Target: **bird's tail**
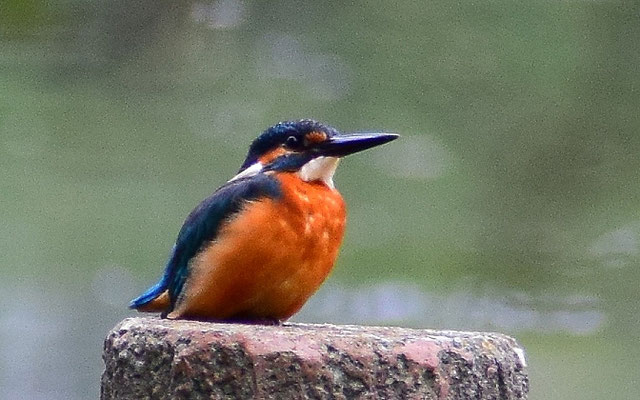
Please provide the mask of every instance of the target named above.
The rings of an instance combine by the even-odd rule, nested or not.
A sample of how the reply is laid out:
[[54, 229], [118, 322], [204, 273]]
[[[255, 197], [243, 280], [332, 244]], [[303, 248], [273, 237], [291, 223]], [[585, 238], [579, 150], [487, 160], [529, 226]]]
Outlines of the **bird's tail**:
[[130, 302], [129, 308], [145, 312], [154, 312], [167, 311], [170, 306], [170, 300], [168, 291], [169, 283], [171, 279], [171, 275], [173, 270], [172, 266], [176, 256], [176, 245], [174, 245], [172, 249], [168, 264], [165, 268], [165, 271], [160, 281], [146, 291], [141, 295]]
[[157, 312], [166, 310], [169, 306], [170, 303], [167, 288], [163, 281], [160, 281], [140, 296], [130, 302], [129, 306], [131, 309], [135, 309], [139, 311], [150, 312]]

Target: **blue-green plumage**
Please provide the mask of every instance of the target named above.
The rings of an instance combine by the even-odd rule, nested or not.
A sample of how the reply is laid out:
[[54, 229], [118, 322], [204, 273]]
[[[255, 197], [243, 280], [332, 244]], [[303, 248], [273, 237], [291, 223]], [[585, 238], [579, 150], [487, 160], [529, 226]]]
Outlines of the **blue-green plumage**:
[[[189, 274], [192, 260], [212, 242], [216, 239], [223, 224], [242, 210], [247, 202], [267, 198], [280, 199], [283, 195], [279, 180], [275, 177], [280, 173], [301, 171], [299, 178], [303, 180], [321, 180], [323, 176], [310, 174], [320, 164], [312, 165], [311, 161], [320, 157], [338, 158], [388, 142], [398, 137], [394, 134], [368, 133], [343, 134], [331, 127], [312, 120], [302, 120], [279, 123], [267, 129], [253, 141], [237, 176], [217, 190], [194, 209], [183, 224], [160, 281], [130, 303], [130, 307], [143, 310], [150, 304], [149, 310], [163, 309], [165, 315], [172, 312], [181, 299]], [[154, 307], [153, 301], [165, 293], [168, 293], [169, 304], [167, 308], [166, 298], [162, 298], [162, 307]], [[311, 166], [303, 173], [306, 165]], [[330, 172], [335, 171], [335, 164]]]
[[181, 229], [166, 266], [163, 276], [159, 282], [129, 304], [131, 308], [138, 308], [148, 303], [168, 289], [171, 302], [171, 310], [181, 292], [188, 275], [189, 262], [201, 251], [206, 244], [214, 240], [223, 222], [238, 212], [247, 201], [256, 200], [263, 197], [278, 198], [281, 194], [279, 183], [276, 179], [263, 173], [252, 176], [231, 181], [221, 187], [196, 207], [188, 216]]
[[[240, 172], [258, 161], [258, 157], [270, 150], [283, 144], [287, 144], [290, 147], [298, 147], [302, 150], [305, 146], [304, 139], [304, 135], [310, 132], [317, 131], [326, 133], [328, 137], [332, 137], [338, 134], [336, 129], [313, 120], [301, 120], [299, 121], [291, 121], [281, 122], [267, 129], [254, 140], [249, 149], [248, 155], [240, 169]], [[294, 137], [298, 142], [293, 144], [287, 140]]]
[[[264, 174], [264, 172], [278, 170], [295, 170], [314, 157], [309, 154], [294, 154], [281, 157], [262, 171], [251, 177], [233, 180], [222, 186], [193, 210], [184, 223], [171, 253], [161, 280], [140, 296], [130, 302], [130, 308], [139, 308], [150, 302], [168, 289], [172, 310], [186, 280], [190, 261], [197, 255], [204, 245], [214, 239], [222, 222], [240, 210], [241, 206], [248, 200], [254, 200], [263, 196], [276, 197], [280, 196], [280, 189], [277, 179]], [[312, 131], [324, 131], [329, 137], [338, 133], [335, 129], [312, 120], [280, 122], [267, 129], [251, 144], [246, 158], [240, 169], [240, 173], [257, 162], [259, 157], [267, 151], [285, 143], [291, 144], [291, 137], [295, 138], [298, 145], [302, 146], [304, 135]]]

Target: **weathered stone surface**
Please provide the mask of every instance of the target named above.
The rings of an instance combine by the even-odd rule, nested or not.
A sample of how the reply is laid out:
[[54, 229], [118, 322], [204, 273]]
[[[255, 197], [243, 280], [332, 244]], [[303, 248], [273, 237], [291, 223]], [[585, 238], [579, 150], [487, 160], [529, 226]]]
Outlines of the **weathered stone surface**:
[[128, 318], [115, 327], [105, 340], [103, 356], [106, 368], [102, 378], [101, 399], [221, 399], [225, 398], [292, 399], [526, 399], [528, 386], [523, 352], [512, 338], [500, 334], [421, 330], [387, 327], [315, 325], [288, 323], [282, 326], [272, 326], [162, 320], [157, 318]]

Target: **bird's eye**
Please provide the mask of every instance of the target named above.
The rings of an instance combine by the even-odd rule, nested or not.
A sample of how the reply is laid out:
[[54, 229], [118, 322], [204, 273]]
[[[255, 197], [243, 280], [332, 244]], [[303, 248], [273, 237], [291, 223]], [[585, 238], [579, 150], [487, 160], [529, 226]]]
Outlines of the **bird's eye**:
[[299, 140], [297, 137], [293, 136], [289, 136], [286, 140], [284, 145], [290, 148], [294, 148], [298, 147], [299, 141]]

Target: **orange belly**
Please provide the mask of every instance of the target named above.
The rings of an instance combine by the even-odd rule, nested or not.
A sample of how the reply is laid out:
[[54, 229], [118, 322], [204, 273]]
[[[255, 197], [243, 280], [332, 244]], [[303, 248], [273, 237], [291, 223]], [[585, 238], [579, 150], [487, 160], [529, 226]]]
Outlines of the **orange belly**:
[[343, 237], [345, 221], [345, 206], [342, 198], [336, 190], [318, 182], [304, 182], [291, 172], [277, 175], [282, 184], [283, 196], [279, 199], [267, 199], [248, 203], [238, 215], [222, 226], [216, 239], [192, 261], [188, 279], [173, 312], [169, 313], [168, 318], [193, 317], [220, 319], [245, 318], [271, 318], [283, 320], [296, 313], [326, 278], [333, 267]]

